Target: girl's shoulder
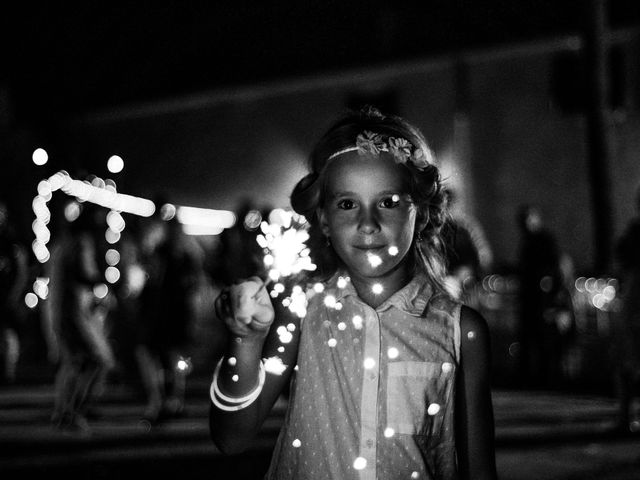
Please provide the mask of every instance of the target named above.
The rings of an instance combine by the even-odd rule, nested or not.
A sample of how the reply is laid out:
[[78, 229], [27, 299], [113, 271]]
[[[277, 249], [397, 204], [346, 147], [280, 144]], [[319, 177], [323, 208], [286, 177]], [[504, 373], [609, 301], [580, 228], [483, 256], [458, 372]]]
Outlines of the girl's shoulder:
[[436, 291], [432, 293], [427, 301], [427, 308], [425, 309], [425, 313], [432, 311], [444, 312], [457, 321], [459, 321], [463, 304], [458, 300], [446, 292]]

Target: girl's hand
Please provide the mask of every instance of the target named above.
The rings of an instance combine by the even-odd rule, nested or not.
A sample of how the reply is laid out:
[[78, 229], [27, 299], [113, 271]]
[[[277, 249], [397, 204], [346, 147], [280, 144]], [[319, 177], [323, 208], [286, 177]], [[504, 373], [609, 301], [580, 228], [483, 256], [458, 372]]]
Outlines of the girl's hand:
[[237, 337], [249, 340], [264, 340], [275, 317], [274, 310], [264, 282], [259, 277], [250, 277], [249, 279], [233, 285], [228, 289], [223, 290], [216, 300], [215, 305], [217, 315], [222, 318], [230, 332]]

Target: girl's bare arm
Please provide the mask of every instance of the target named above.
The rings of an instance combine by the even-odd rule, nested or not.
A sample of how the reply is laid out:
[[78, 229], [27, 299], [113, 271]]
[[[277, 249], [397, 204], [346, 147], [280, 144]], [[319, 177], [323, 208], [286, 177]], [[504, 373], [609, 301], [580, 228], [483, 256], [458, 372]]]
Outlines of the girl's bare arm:
[[486, 321], [479, 313], [463, 305], [461, 315], [461, 363], [458, 377], [456, 403], [456, 441], [460, 478], [467, 479], [496, 479], [494, 421], [491, 393], [490, 359], [490, 336]]
[[[227, 454], [239, 453], [248, 447], [291, 377], [292, 371], [296, 364], [300, 325], [283, 307], [276, 308], [277, 314], [274, 322], [273, 312], [268, 295], [259, 294], [264, 310], [257, 313], [257, 319], [243, 318], [243, 307], [239, 305], [232, 306], [227, 299], [218, 298], [217, 305], [218, 316], [225, 318], [226, 325], [237, 320], [237, 324], [231, 325], [228, 343], [219, 375], [218, 386], [223, 393], [231, 397], [241, 397], [252, 391], [258, 383], [259, 364], [261, 360], [276, 357], [287, 367], [281, 374], [267, 372], [263, 389], [256, 401], [247, 407], [237, 411], [227, 411], [217, 408], [212, 402], [210, 412], [210, 434], [213, 441], [220, 451]], [[286, 338], [287, 342], [283, 343], [278, 332], [279, 327], [286, 328], [292, 322], [296, 327], [290, 329], [291, 338]], [[268, 315], [271, 307], [271, 319]], [[233, 291], [228, 294], [233, 296]]]

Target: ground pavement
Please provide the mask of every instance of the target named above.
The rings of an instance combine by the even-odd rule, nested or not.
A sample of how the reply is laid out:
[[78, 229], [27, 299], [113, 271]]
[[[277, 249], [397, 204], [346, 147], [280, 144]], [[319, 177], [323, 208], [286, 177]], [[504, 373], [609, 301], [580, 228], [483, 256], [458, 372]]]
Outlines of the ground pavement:
[[[143, 410], [143, 398], [138, 386], [129, 382], [110, 382], [92, 413], [90, 435], [60, 432], [50, 425], [49, 418], [53, 398], [51, 386], [43, 382], [0, 387], [0, 477], [7, 479], [60, 475], [68, 479], [79, 478], [103, 479], [151, 477], [155, 480], [167, 478], [184, 479], [225, 479], [244, 480], [259, 479], [266, 466], [282, 420], [286, 402], [280, 399], [253, 445], [242, 455], [226, 457], [219, 453], [209, 439], [207, 416], [208, 412], [208, 378], [189, 378], [185, 416], [152, 427], [140, 420]], [[640, 479], [640, 434], [620, 435], [613, 431], [616, 408], [614, 399], [605, 396], [498, 389], [493, 392], [496, 422], [497, 464], [501, 480], [575, 480], [582, 479], [617, 480]]]

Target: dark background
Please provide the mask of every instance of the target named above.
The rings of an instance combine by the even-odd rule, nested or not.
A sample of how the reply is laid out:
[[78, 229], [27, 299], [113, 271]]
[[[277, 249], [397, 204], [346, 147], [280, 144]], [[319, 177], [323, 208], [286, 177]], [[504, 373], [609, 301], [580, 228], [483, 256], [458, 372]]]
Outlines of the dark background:
[[[2, 40], [3, 56], [0, 79], [10, 91], [14, 121], [29, 125], [50, 119], [55, 115], [68, 115], [126, 103], [160, 99], [220, 87], [322, 72], [357, 66], [380, 65], [392, 61], [439, 55], [473, 47], [501, 45], [582, 32], [588, 23], [588, 1], [523, 0], [353, 1], [228, 1], [214, 2], [90, 2], [74, 4], [63, 2], [8, 2], [2, 9]], [[607, 10], [611, 28], [637, 26], [640, 21], [640, 7], [635, 0], [609, 0]]]

